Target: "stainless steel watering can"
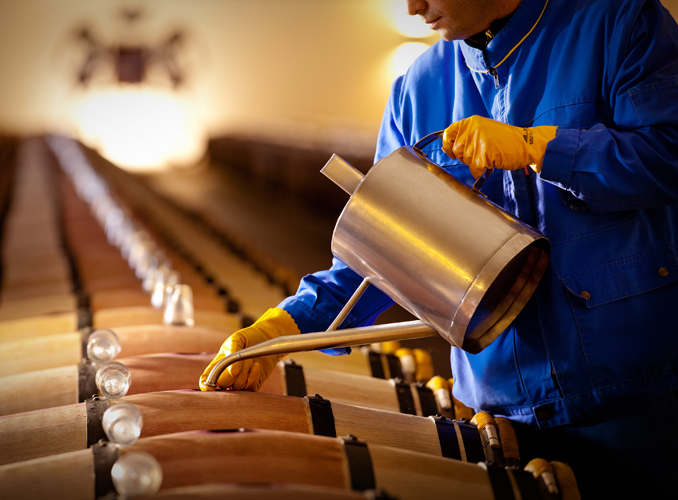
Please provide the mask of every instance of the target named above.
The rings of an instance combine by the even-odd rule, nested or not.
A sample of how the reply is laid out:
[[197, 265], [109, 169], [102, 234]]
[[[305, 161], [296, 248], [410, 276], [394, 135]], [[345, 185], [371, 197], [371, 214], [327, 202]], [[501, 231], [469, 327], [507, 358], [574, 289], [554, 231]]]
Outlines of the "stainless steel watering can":
[[[443, 135], [440, 131], [425, 137], [414, 146], [402, 147], [379, 161], [364, 175], [335, 154], [320, 171], [352, 196], [337, 221], [332, 240], [332, 252], [343, 263], [365, 279], [327, 331], [275, 339], [237, 352], [221, 360], [210, 373], [207, 384], [216, 387], [216, 379], [227, 366], [239, 360], [268, 355], [440, 335], [452, 345], [473, 353], [480, 352], [505, 330], [527, 303], [544, 273], [549, 261], [550, 244], [544, 236], [485, 198], [479, 189], [490, 174], [490, 169], [470, 189], [429, 159], [420, 149]], [[420, 320], [386, 325], [336, 330], [369, 284], [377, 287]]]

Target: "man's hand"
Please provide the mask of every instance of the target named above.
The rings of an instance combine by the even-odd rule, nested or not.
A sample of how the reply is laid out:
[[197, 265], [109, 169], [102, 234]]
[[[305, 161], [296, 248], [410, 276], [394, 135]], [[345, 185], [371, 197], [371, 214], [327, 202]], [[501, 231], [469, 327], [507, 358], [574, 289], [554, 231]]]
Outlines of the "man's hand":
[[468, 165], [474, 178], [478, 179], [486, 169], [498, 168], [508, 170], [522, 169], [527, 166], [540, 173], [548, 141], [555, 138], [557, 126], [543, 126], [528, 128], [517, 127], [479, 116], [473, 116], [454, 123], [445, 130], [443, 140], [443, 151], [453, 159], [457, 159]]
[[[271, 308], [252, 325], [236, 332], [226, 339], [215, 357], [206, 368], [200, 378], [200, 390], [209, 391], [216, 389], [205, 384], [213, 367], [223, 358], [233, 353], [274, 338], [285, 335], [300, 334], [300, 330], [288, 312], [282, 309]], [[229, 389], [258, 391], [265, 380], [269, 377], [282, 355], [272, 355], [240, 361], [228, 366], [217, 379], [217, 385], [222, 388]]]

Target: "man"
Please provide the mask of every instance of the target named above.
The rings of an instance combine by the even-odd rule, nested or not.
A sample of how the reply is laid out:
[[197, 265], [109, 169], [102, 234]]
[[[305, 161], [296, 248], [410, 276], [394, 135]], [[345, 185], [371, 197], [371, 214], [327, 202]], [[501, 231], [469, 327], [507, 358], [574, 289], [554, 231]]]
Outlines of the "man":
[[[413, 64], [394, 84], [381, 127], [376, 154], [377, 160], [435, 130], [446, 129], [444, 141], [425, 148], [428, 157], [469, 186], [487, 167], [496, 169], [482, 190], [493, 201], [544, 233], [552, 244], [551, 262], [534, 296], [512, 325], [481, 353], [472, 355], [453, 347], [451, 357], [456, 397], [468, 406], [513, 420], [523, 456], [565, 461], [573, 467], [585, 498], [609, 497], [640, 498], [668, 491], [678, 469], [678, 324], [671, 314], [678, 297], [678, 26], [657, 0], [408, 0], [409, 14], [421, 16], [442, 38]], [[324, 330], [362, 280], [337, 260], [330, 270], [305, 277], [298, 291], [249, 328], [231, 337], [206, 373], [223, 354], [283, 334]], [[235, 365], [218, 380], [221, 387], [256, 389], [272, 369], [276, 357]], [[341, 327], [368, 325], [392, 302], [380, 292], [369, 288]]]

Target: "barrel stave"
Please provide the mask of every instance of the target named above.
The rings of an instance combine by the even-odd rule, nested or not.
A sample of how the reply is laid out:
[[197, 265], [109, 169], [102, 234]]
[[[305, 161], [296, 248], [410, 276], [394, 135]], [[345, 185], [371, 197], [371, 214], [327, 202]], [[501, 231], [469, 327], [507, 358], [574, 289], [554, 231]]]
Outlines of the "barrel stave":
[[143, 451], [155, 457], [162, 466], [164, 479], [161, 489], [197, 484], [216, 482], [259, 483], [266, 482], [292, 483], [350, 489], [350, 484], [345, 472], [345, 456], [341, 447], [334, 439], [272, 431], [240, 432], [222, 434], [205, 431], [197, 431], [156, 437], [139, 440], [129, 451]]
[[66, 366], [24, 373], [0, 378], [0, 416], [32, 411], [41, 409], [68, 405], [78, 403], [78, 391], [79, 375], [77, 365]]
[[336, 403], [332, 402], [332, 410], [334, 417], [337, 436], [354, 435], [359, 437], [370, 443], [410, 450], [436, 456], [441, 456], [441, 449], [435, 424], [431, 419], [412, 415], [371, 409]]
[[78, 364], [82, 358], [82, 339], [79, 331], [63, 334], [58, 334], [0, 343], [0, 377], [57, 367]]
[[0, 343], [25, 339], [31, 337], [37, 337], [52, 334], [61, 334], [73, 332], [77, 329], [77, 314], [73, 311], [10, 320], [0, 321]]
[[87, 413], [84, 403], [0, 417], [0, 465], [78, 450], [86, 448], [87, 438]]
[[151, 393], [125, 397], [117, 401], [111, 401], [112, 406], [118, 402], [135, 404], [142, 412], [144, 423], [142, 437], [202, 429], [235, 429], [245, 427], [287, 431], [308, 434], [313, 432], [304, 399], [237, 391], [202, 392], [187, 390]]

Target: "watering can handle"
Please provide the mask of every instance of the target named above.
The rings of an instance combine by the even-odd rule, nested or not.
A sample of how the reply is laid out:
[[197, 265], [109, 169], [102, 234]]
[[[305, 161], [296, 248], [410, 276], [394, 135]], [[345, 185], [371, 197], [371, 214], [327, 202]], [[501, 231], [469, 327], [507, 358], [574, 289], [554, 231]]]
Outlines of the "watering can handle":
[[483, 173], [474, 183], [472, 189], [473, 191], [484, 195], [482, 196], [486, 196], [482, 193], [480, 193], [480, 190], [486, 181], [492, 173], [494, 169], [490, 168], [487, 168]]
[[434, 132], [426, 135], [420, 139], [414, 144], [413, 148], [422, 154], [422, 148], [428, 145], [434, 141], [438, 139], [443, 139], [444, 130], [439, 130], [441, 131]]
[[[420, 139], [414, 144], [413, 149], [420, 153], [425, 155], [421, 149], [434, 141], [438, 139], [442, 139], [444, 134], [444, 130], [441, 130], [428, 134]], [[482, 175], [475, 181], [472, 188], [474, 192], [482, 194], [480, 190], [493, 171], [493, 169], [486, 169]]]

